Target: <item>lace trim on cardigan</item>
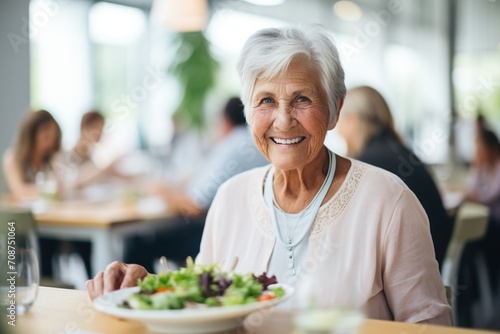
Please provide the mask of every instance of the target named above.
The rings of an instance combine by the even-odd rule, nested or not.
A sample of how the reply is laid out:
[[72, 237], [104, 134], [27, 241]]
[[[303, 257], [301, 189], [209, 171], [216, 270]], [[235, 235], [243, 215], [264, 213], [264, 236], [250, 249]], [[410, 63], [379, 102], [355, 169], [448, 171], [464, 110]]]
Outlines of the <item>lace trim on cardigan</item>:
[[[366, 170], [365, 167], [356, 163], [352, 163], [351, 168], [344, 182], [338, 192], [324, 205], [320, 207], [318, 214], [311, 228], [310, 238], [317, 236], [329, 228], [340, 215], [348, 204], [357, 189]], [[256, 217], [259, 229], [263, 232], [266, 237], [274, 238], [275, 234], [270, 215], [268, 210], [264, 202], [262, 193], [263, 189], [262, 180], [267, 175], [268, 169], [266, 169], [264, 175], [259, 175], [259, 182], [256, 182], [257, 189], [251, 192], [251, 205], [255, 210]]]
[[259, 174], [257, 181], [254, 185], [258, 188], [250, 193], [252, 193], [251, 199], [251, 207], [255, 209], [256, 218], [258, 223], [257, 225], [266, 237], [275, 238], [274, 228], [271, 221], [271, 217], [269, 212], [264, 202], [263, 195], [263, 188], [266, 176], [270, 169], [271, 168], [266, 168], [264, 174]]
[[341, 190], [330, 199], [325, 205], [321, 207], [311, 229], [310, 238], [313, 238], [319, 235], [331, 226], [341, 214], [352, 198], [359, 185], [362, 178], [366, 170], [366, 168], [357, 164], [352, 164], [352, 169], [350, 174], [342, 186]]

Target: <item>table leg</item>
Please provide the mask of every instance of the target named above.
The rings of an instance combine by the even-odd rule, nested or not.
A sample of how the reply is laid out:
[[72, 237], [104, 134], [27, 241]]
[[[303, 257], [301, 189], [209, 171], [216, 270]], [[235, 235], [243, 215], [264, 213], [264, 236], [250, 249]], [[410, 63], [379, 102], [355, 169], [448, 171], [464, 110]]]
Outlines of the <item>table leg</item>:
[[122, 261], [127, 237], [135, 235], [143, 235], [151, 233], [155, 230], [168, 228], [169, 224], [169, 220], [160, 219], [156, 220], [151, 220], [146, 223], [134, 223], [126, 224], [107, 229], [103, 228], [88, 228], [68, 227], [44, 225], [37, 228], [40, 235], [63, 240], [79, 240], [91, 242], [91, 273], [94, 277], [99, 271], [103, 271], [112, 261]]
[[92, 275], [94, 276], [100, 271], [102, 271], [112, 262], [119, 259], [114, 256], [113, 247], [113, 243], [112, 236], [110, 230], [106, 229], [96, 229], [91, 238], [92, 248], [91, 255], [91, 259]]

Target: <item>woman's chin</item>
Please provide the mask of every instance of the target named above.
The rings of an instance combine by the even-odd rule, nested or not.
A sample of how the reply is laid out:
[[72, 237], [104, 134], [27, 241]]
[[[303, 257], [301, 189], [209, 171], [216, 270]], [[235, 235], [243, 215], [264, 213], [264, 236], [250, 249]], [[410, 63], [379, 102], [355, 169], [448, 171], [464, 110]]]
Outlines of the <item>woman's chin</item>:
[[304, 158], [304, 156], [296, 155], [297, 156], [291, 155], [289, 155], [285, 156], [270, 156], [271, 162], [277, 169], [285, 171], [291, 170], [298, 169], [306, 164], [306, 162]]

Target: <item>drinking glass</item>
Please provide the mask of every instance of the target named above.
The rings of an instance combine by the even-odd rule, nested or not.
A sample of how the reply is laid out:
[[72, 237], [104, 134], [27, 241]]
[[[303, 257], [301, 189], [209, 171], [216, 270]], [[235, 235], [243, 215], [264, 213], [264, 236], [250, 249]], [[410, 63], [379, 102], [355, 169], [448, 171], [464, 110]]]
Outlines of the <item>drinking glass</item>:
[[37, 296], [40, 277], [39, 272], [38, 257], [36, 251], [36, 244], [32, 242], [28, 236], [16, 236], [15, 243], [9, 243], [10, 240], [5, 235], [1, 235], [2, 241], [0, 241], [0, 267], [2, 278], [0, 285], [0, 301], [2, 308], [7, 310], [7, 316], [14, 316], [26, 313], [32, 306]]
[[57, 198], [58, 186], [57, 180], [55, 174], [49, 171], [41, 171], [36, 174], [35, 178], [37, 189], [41, 198], [44, 200], [51, 201], [55, 200]]
[[294, 301], [296, 312], [293, 320], [295, 328], [294, 334], [357, 334], [365, 318], [360, 306], [356, 304], [356, 299], [336, 304], [324, 304], [324, 293], [319, 282], [319, 278], [316, 274], [306, 277], [300, 287], [297, 287]]
[[17, 314], [24, 314], [31, 308], [37, 296], [39, 284], [39, 270], [37, 254], [33, 248], [21, 248], [17, 250], [17, 266], [16, 297]]

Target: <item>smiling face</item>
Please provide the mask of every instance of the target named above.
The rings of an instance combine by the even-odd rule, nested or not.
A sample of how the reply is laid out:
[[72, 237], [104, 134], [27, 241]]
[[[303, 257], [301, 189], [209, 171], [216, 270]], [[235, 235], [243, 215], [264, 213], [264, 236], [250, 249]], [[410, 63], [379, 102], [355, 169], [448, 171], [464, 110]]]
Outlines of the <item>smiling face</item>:
[[255, 142], [262, 153], [273, 165], [282, 170], [301, 169], [314, 161], [321, 151], [327, 131], [333, 128], [335, 124], [328, 125], [328, 108], [325, 95], [318, 80], [319, 76], [314, 69], [297, 59], [292, 61], [285, 73], [270, 79], [257, 79], [252, 97], [252, 109], [250, 121]]

